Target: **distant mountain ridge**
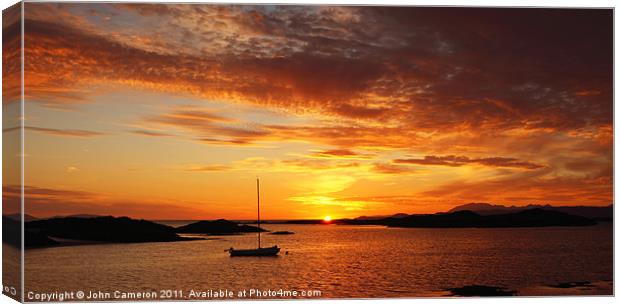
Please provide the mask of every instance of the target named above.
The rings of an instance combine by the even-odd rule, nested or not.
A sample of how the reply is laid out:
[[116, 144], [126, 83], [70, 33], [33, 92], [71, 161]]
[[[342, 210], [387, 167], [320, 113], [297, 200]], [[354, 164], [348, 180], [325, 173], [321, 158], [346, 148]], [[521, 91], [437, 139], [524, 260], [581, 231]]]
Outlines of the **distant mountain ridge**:
[[409, 214], [403, 213], [397, 213], [392, 215], [388, 215], [368, 216], [360, 216], [356, 218], [353, 219], [355, 220], [375, 220], [389, 218], [401, 218], [409, 216]]
[[[16, 221], [21, 221], [22, 216], [20, 213], [17, 213], [13, 214], [4, 215], [5, 218], [6, 217]], [[38, 220], [39, 218], [32, 216], [28, 214], [24, 214], [24, 218], [25, 222], [34, 221], [34, 220]]]
[[521, 211], [532, 209], [539, 209], [557, 211], [571, 215], [577, 215], [592, 219], [613, 219], [613, 204], [606, 206], [552, 206], [548, 204], [544, 205], [532, 204], [524, 206], [508, 206], [496, 204], [484, 203], [468, 203], [451, 209], [446, 213], [452, 213], [462, 211], [472, 211], [482, 215], [495, 215], [520, 212]]
[[48, 219], [63, 218], [79, 218], [86, 219], [102, 217], [108, 217], [111, 215], [104, 215], [86, 214], [73, 214], [69, 215], [61, 215], [48, 218]]
[[[24, 218], [25, 222], [29, 222], [39, 220], [49, 219], [64, 218], [86, 218], [84, 219], [90, 218], [105, 217], [104, 215], [84, 214], [61, 215], [54, 216], [46, 218], [42, 218], [36, 217], [26, 213], [25, 215], [24, 213]], [[3, 216], [20, 222], [22, 217], [20, 213], [15, 213], [13, 214], [8, 214]]]

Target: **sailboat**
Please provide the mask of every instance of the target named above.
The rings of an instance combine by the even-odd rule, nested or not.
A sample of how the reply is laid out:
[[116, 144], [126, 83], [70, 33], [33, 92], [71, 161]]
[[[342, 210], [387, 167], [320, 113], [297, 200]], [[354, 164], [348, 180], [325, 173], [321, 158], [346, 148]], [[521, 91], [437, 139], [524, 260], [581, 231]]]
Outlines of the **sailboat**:
[[242, 256], [275, 256], [279, 253], [280, 249], [277, 245], [270, 247], [262, 248], [261, 245], [260, 219], [260, 185], [258, 177], [256, 181], [257, 189], [257, 207], [258, 213], [257, 225], [259, 229], [258, 234], [257, 232], [258, 238], [258, 247], [254, 249], [235, 249], [231, 247], [228, 251], [231, 257]]

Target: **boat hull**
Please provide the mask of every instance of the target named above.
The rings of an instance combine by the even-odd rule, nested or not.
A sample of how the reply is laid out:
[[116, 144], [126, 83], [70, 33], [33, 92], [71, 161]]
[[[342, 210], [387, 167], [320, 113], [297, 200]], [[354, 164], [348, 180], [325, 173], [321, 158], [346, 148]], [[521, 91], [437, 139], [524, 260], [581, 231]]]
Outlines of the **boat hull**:
[[280, 249], [276, 246], [272, 246], [274, 247], [263, 248], [249, 249], [230, 249], [229, 252], [231, 257], [254, 256], [275, 256], [279, 253]]

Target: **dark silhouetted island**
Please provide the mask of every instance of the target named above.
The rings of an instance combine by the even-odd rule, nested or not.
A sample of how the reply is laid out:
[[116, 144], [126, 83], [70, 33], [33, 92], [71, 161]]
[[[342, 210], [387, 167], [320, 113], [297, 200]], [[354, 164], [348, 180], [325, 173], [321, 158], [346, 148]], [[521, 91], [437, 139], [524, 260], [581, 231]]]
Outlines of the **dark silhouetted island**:
[[[20, 222], [8, 217], [3, 216], [2, 229], [2, 236], [3, 242], [8, 244], [17, 248], [21, 248], [21, 226]], [[36, 231], [31, 231], [26, 229], [24, 234], [25, 240], [24, 246], [28, 248], [37, 247], [42, 247], [58, 245], [59, 243], [51, 239], [46, 235], [40, 232]]]
[[557, 288], [568, 289], [566, 288], [586, 287], [594, 287], [594, 285], [589, 281], [578, 281], [576, 282], [565, 282], [556, 284], [548, 285], [547, 284], [548, 287]]
[[[101, 216], [103, 217], [59, 217], [25, 222], [25, 248], [61, 245], [82, 244], [90, 242], [113, 243], [162, 242], [194, 240], [203, 238], [182, 237], [177, 233], [220, 235], [226, 235], [269, 231], [257, 227], [222, 219], [211, 221], [200, 221], [176, 228], [144, 220], [137, 220], [126, 217]], [[321, 220], [294, 220], [283, 222], [289, 224], [327, 224], [354, 225], [379, 225], [391, 227], [432, 228], [486, 228], [519, 227], [576, 226], [588, 226], [597, 224], [597, 220], [586, 217], [543, 208], [527, 208], [517, 212], [484, 215], [473, 211], [466, 210], [444, 213], [408, 215], [398, 214], [386, 218], [378, 217], [361, 217], [354, 219], [339, 219], [328, 222]], [[3, 216], [3, 238], [4, 242], [17, 247], [21, 246], [20, 232], [21, 226], [20, 221]], [[277, 231], [271, 234], [278, 235], [294, 234], [288, 231]]]
[[557, 211], [536, 208], [534, 209], [526, 209], [520, 212], [504, 214], [482, 215], [472, 211], [466, 210], [448, 213], [425, 214], [394, 218], [387, 218], [372, 220], [341, 219], [333, 222], [338, 224], [361, 225], [382, 225], [392, 227], [433, 228], [487, 228], [510, 227], [535, 227], [558, 226], [586, 226], [598, 224], [596, 220], [580, 216], [567, 214]]
[[445, 290], [450, 292], [452, 296], [473, 297], [482, 297], [489, 296], [487, 297], [509, 296], [513, 296], [517, 295], [517, 291], [508, 290], [502, 287], [481, 285], [466, 285], [466, 286], [454, 288], [449, 288]]
[[294, 232], [288, 231], [276, 231], [269, 234], [276, 235], [290, 235], [294, 234]]
[[230, 221], [222, 219], [217, 219], [219, 220], [209, 221], [205, 220], [178, 227], [174, 230], [178, 233], [210, 234], [213, 235], [226, 235], [243, 233], [258, 232], [263, 232], [268, 231], [254, 226], [246, 225], [241, 225], [235, 222]]
[[459, 228], [486, 228], [509, 227], [535, 227], [558, 226], [586, 226], [598, 224], [595, 220], [583, 217], [550, 210], [538, 209], [529, 209], [514, 213], [482, 216], [472, 211], [460, 211], [449, 213], [441, 213], [429, 215], [412, 215], [404, 218], [396, 219], [387, 219], [387, 226], [392, 227], [414, 227]]
[[[151, 242], [164, 242], [194, 240], [198, 238], [187, 238], [177, 235], [174, 228], [144, 220], [137, 220], [126, 217], [120, 217], [104, 216], [106, 217], [84, 218], [76, 218], [70, 217], [54, 218], [29, 222], [25, 226], [28, 233], [43, 235], [51, 238], [108, 243], [128, 243]], [[32, 241], [26, 234], [26, 244]]]

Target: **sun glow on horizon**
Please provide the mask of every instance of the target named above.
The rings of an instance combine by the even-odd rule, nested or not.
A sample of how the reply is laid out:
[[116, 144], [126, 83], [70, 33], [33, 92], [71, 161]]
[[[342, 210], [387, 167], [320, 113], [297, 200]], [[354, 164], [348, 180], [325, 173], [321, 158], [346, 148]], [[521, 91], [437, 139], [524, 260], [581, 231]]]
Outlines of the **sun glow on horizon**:
[[324, 222], [329, 223], [332, 221], [332, 217], [330, 215], [326, 215], [323, 219]]

